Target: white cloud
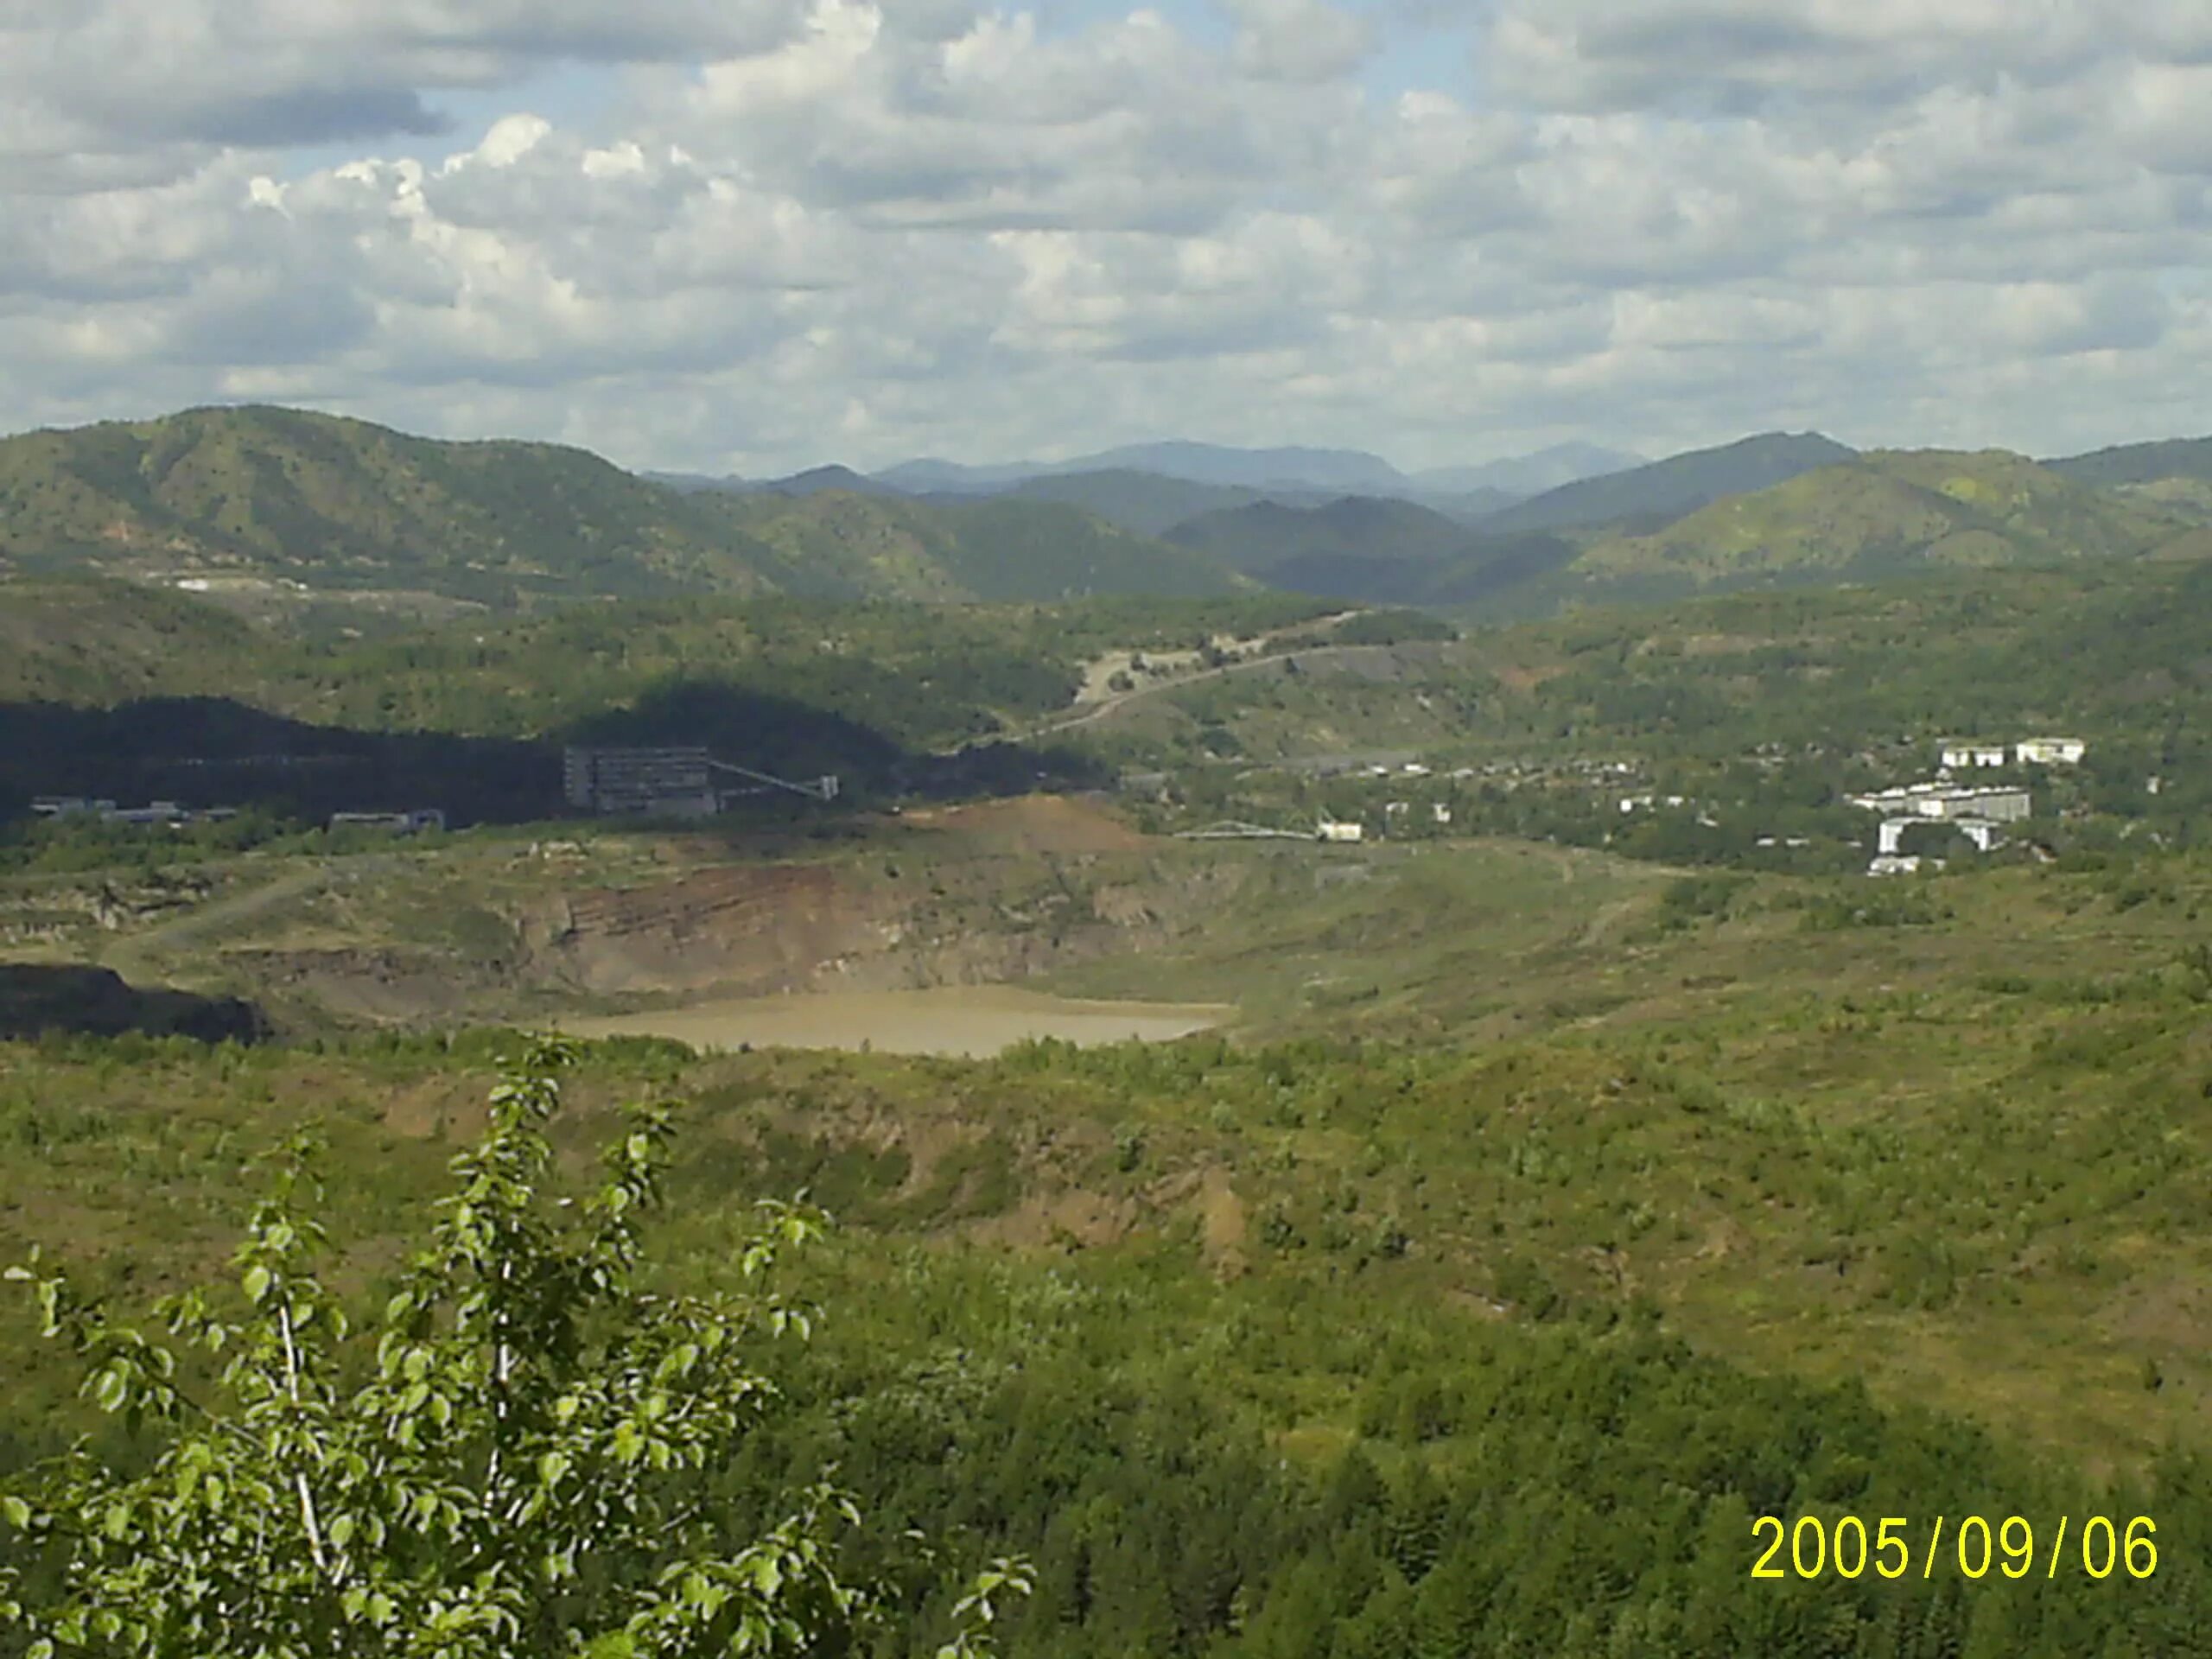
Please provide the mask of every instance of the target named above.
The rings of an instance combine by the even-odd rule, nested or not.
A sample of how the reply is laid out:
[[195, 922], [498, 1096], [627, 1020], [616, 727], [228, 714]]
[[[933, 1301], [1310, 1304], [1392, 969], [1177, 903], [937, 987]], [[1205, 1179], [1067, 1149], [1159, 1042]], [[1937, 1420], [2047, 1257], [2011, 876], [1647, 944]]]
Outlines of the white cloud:
[[1374, 46], [1374, 29], [1365, 18], [1340, 10], [1321, 0], [1225, 0], [1237, 23], [1233, 54], [1235, 65], [1244, 73], [1263, 79], [1306, 83], [1327, 81], [1348, 73], [1364, 60]]
[[[1859, 442], [1974, 442], [2057, 449], [2198, 425], [2212, 333], [2212, 8], [2186, 0], [1520, 0], [1397, 10], [1460, 31], [1481, 97], [1390, 89], [1392, 9], [1334, 0], [1218, 0], [1217, 31], [1178, 0], [1136, 3], [1075, 29], [1041, 0], [279, 0], [88, 1], [37, 20], [0, 8], [0, 355], [14, 427], [243, 396], [297, 399], [439, 432], [518, 432], [593, 444], [633, 463], [762, 471], [825, 459], [1054, 453], [1157, 435], [1354, 444], [1427, 465], [1575, 435], [1659, 450], [1777, 425], [1822, 425]], [[600, 108], [544, 99], [547, 71], [601, 65]], [[494, 111], [448, 130], [448, 107]]]

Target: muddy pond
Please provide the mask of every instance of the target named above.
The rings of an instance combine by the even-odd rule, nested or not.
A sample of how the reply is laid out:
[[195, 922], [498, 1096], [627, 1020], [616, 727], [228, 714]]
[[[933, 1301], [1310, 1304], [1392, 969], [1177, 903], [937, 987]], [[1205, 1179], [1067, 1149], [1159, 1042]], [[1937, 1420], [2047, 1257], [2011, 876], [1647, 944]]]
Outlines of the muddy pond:
[[673, 1039], [701, 1049], [735, 1049], [741, 1046], [862, 1049], [887, 1052], [985, 1057], [1026, 1039], [1050, 1037], [1085, 1046], [1131, 1040], [1166, 1040], [1222, 1025], [1236, 1013], [1228, 1006], [1076, 1000], [1006, 986], [964, 986], [899, 992], [839, 992], [714, 1000], [631, 1015], [563, 1020], [563, 1028], [577, 1036], [655, 1035]]

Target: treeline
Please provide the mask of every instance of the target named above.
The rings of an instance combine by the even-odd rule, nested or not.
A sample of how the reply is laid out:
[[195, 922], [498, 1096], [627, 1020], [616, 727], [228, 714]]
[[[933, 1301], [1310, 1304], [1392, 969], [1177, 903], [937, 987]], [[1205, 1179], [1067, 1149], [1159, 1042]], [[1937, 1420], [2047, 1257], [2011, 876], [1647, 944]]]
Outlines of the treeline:
[[[1389, 1308], [1344, 1325], [1341, 1305], [1255, 1294], [1224, 1299], [1222, 1331], [1185, 1331], [1195, 1353], [1167, 1357], [1141, 1300], [1103, 1295], [1071, 1273], [1036, 1283], [972, 1266], [964, 1316], [909, 1262], [894, 1277], [941, 1335], [918, 1354], [872, 1319], [831, 1336], [831, 1353], [793, 1388], [798, 1411], [755, 1442], [728, 1489], [734, 1512], [810, 1469], [835, 1465], [873, 1517], [858, 1559], [882, 1566], [911, 1526], [965, 1540], [974, 1554], [1024, 1551], [1038, 1566], [1037, 1594], [1012, 1615], [1009, 1652], [1071, 1659], [1129, 1654], [1274, 1659], [1389, 1659], [1424, 1654], [1580, 1659], [1751, 1652], [1789, 1659], [2025, 1659], [2212, 1654], [2212, 1577], [2190, 1544], [2212, 1520], [2212, 1486], [2201, 1463], [2171, 1459], [2152, 1486], [2094, 1490], [2020, 1461], [1953, 1423], [1878, 1410], [1855, 1384], [1826, 1389], [1748, 1376], [1635, 1319], [1609, 1332], [1477, 1325]], [[2161, 1548], [2151, 1579], [2093, 1580], [2069, 1557], [2057, 1576], [1964, 1578], [1948, 1554], [1929, 1579], [1880, 1575], [1754, 1581], [1754, 1517], [1907, 1516], [1922, 1553], [1936, 1516], [2028, 1518], [2050, 1550], [2060, 1516], [2153, 1515]], [[1208, 1351], [1230, 1348], [1240, 1368], [1340, 1366], [1354, 1397], [1344, 1429], [1275, 1426], [1236, 1406]]]

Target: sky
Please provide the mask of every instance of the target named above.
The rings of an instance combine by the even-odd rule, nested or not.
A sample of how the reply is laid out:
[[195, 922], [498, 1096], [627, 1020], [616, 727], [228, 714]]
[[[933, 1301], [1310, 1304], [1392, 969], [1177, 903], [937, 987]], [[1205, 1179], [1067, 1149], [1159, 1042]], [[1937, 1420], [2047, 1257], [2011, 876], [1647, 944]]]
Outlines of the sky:
[[201, 403], [285, 402], [448, 437], [523, 436], [584, 444], [627, 466], [763, 476], [831, 461], [1048, 460], [1158, 437], [1364, 448], [1409, 468], [1475, 463], [1574, 439], [1657, 455], [1767, 429], [1819, 429], [1859, 446], [2005, 447], [2044, 454], [2212, 430], [2212, 6], [2201, 0], [0, 0], [0, 431], [148, 416]]

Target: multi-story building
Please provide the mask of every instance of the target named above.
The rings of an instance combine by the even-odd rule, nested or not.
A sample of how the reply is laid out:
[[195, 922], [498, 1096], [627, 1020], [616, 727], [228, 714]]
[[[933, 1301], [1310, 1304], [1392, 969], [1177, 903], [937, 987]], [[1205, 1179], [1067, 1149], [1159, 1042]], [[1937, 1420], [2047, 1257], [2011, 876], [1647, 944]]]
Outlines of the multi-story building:
[[709, 773], [709, 753], [703, 746], [651, 748], [569, 747], [564, 754], [564, 793], [570, 804], [599, 813], [646, 817], [706, 817], [718, 811], [718, 798]]

